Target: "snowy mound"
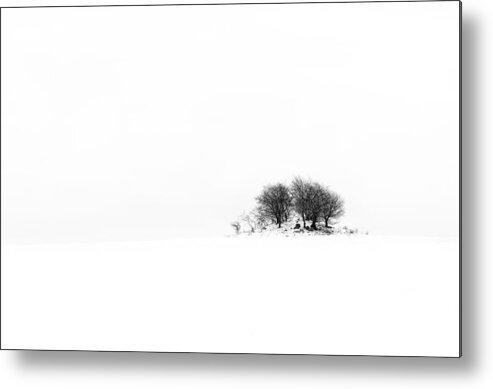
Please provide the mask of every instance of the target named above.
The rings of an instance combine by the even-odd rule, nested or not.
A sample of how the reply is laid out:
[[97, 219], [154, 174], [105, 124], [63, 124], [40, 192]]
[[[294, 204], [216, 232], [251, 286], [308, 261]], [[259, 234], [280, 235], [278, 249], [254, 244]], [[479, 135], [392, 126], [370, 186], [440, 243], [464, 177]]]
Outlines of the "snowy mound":
[[302, 222], [297, 219], [290, 219], [289, 221], [282, 223], [281, 227], [274, 223], [259, 226], [248, 222], [248, 220], [243, 220], [238, 223], [238, 227], [235, 236], [284, 236], [288, 237], [293, 236], [306, 236], [315, 235], [313, 236], [340, 234], [345, 234], [349, 235], [362, 233], [356, 229], [353, 229], [346, 226], [338, 227], [331, 225], [326, 227], [324, 223], [317, 223], [316, 229], [311, 227], [311, 222], [306, 222], [306, 227], [304, 227]]

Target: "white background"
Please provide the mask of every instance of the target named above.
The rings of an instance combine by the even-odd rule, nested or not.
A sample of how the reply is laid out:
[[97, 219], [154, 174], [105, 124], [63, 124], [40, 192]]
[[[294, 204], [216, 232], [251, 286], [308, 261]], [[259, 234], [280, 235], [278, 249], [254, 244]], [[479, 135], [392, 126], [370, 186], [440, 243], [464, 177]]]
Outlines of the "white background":
[[301, 386], [324, 387], [331, 385], [385, 387], [408, 386], [485, 387], [491, 376], [488, 372], [491, 361], [487, 352], [492, 348], [491, 337], [485, 330], [492, 325], [489, 309], [491, 305], [491, 287], [489, 282], [491, 247], [488, 239], [491, 234], [491, 206], [485, 201], [492, 196], [488, 168], [491, 162], [488, 149], [491, 144], [491, 114], [487, 111], [491, 103], [491, 81], [486, 71], [492, 65], [489, 50], [492, 44], [491, 27], [491, 6], [488, 10], [487, 1], [465, 1], [464, 9], [464, 186], [464, 357], [460, 360], [399, 359], [377, 358], [338, 358], [243, 356], [129, 355], [82, 353], [25, 353], [2, 352], [2, 378], [8, 387], [18, 386], [55, 387], [80, 386], [123, 387], [132, 385], [187, 387], [195, 386], [208, 387], [254, 386], [275, 387], [297, 387]]
[[372, 234], [444, 236], [458, 236], [458, 168], [459, 164], [458, 109], [458, 3], [286, 5], [199, 7], [124, 7], [3, 10], [2, 71], [2, 239], [4, 244], [146, 240], [188, 236], [211, 236], [231, 233], [230, 223], [254, 205], [254, 199], [265, 184], [289, 180], [295, 175], [310, 176], [340, 193], [346, 203], [345, 223]]

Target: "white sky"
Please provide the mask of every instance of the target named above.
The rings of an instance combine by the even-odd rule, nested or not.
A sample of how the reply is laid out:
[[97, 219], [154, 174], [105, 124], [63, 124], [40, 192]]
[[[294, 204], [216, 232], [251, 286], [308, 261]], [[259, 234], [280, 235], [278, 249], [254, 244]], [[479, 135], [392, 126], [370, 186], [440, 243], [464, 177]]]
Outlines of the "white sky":
[[79, 8], [2, 10], [2, 237], [3, 243], [161, 239], [172, 236], [213, 235], [231, 232], [229, 223], [250, 208], [263, 185], [303, 174], [330, 186], [346, 200], [347, 215], [344, 222], [375, 234], [410, 235], [459, 235], [459, 93], [458, 2], [417, 3]]

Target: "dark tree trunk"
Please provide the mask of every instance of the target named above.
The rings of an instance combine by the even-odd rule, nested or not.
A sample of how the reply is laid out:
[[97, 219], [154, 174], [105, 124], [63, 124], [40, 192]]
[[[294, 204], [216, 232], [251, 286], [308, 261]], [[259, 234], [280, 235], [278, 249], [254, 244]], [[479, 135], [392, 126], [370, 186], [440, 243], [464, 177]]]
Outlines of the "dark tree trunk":
[[316, 222], [317, 221], [313, 220], [311, 226], [311, 227], [313, 230], [317, 230]]
[[302, 213], [303, 227], [305, 230], [306, 228], [306, 224], [305, 215], [303, 211]]
[[328, 222], [329, 218], [325, 218], [325, 227], [328, 228]]

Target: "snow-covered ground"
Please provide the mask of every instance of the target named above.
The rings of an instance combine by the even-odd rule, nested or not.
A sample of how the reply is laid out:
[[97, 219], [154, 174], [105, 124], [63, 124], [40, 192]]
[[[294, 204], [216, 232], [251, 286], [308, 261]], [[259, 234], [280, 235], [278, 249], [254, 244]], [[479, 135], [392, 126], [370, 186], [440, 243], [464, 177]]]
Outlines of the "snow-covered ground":
[[310, 221], [306, 222], [306, 226], [304, 228], [301, 221], [291, 220], [282, 224], [280, 228], [277, 224], [271, 224], [258, 228], [260, 227], [253, 228], [247, 223], [241, 221], [239, 231], [229, 234], [228, 236], [246, 237], [251, 236], [259, 237], [264, 236], [292, 237], [325, 235], [339, 234], [337, 235], [360, 234], [367, 235], [368, 232], [345, 226], [333, 225], [329, 225], [325, 227], [324, 223], [317, 223], [317, 229], [312, 229]]
[[6, 348], [122, 350], [224, 352], [354, 354], [457, 356], [459, 341], [459, 243], [457, 238], [389, 237], [366, 235], [345, 235], [285, 237], [259, 234], [250, 236], [118, 243], [2, 246], [2, 308], [2, 346]]

